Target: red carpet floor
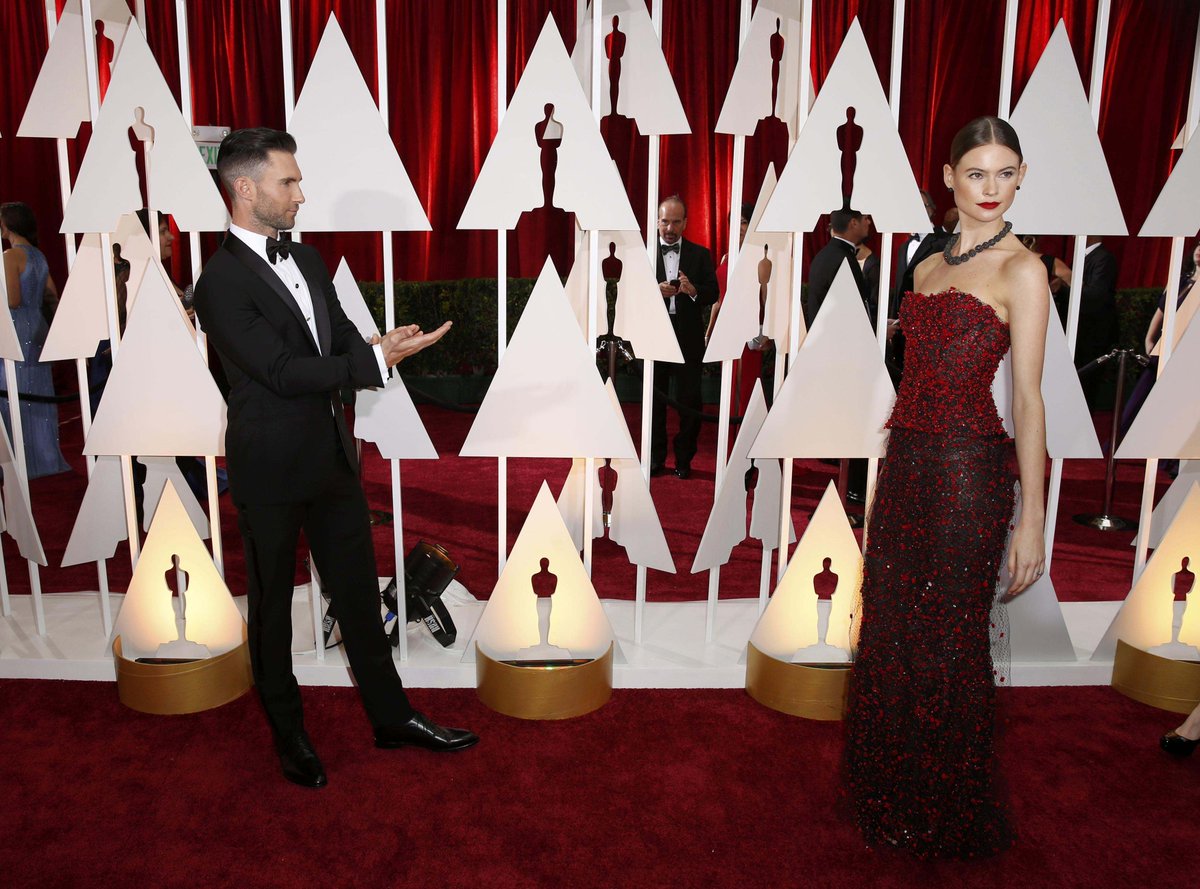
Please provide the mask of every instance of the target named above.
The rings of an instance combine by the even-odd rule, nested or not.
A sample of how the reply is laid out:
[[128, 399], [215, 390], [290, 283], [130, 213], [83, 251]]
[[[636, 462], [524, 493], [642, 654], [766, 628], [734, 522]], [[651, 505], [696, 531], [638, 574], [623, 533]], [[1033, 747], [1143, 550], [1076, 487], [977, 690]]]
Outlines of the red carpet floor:
[[841, 724], [797, 720], [760, 707], [740, 690], [617, 691], [609, 704], [584, 718], [558, 723], [521, 722], [488, 712], [469, 690], [415, 690], [413, 702], [445, 722], [473, 726], [483, 737], [477, 748], [456, 755], [374, 750], [353, 689], [305, 689], [308, 727], [330, 775], [330, 786], [318, 792], [292, 786], [279, 777], [259, 705], [252, 694], [215, 711], [187, 717], [151, 717], [121, 707], [112, 684], [0, 680], [0, 762], [0, 883], [7, 888], [88, 886], [219, 887], [705, 887], [1194, 887], [1200, 859], [1196, 806], [1200, 759], [1176, 760], [1157, 750], [1157, 737], [1179, 718], [1127, 700], [1106, 688], [1008, 689], [1000, 694], [1005, 734], [1000, 748], [1020, 837], [1016, 848], [987, 861], [920, 863], [891, 852], [868, 852], [838, 806]]
[[[486, 599], [497, 579], [496, 460], [457, 456], [474, 416], [423, 406], [420, 414], [442, 458], [436, 462], [402, 461], [405, 542], [408, 549], [422, 538], [445, 545], [461, 566], [460, 579], [476, 596]], [[1128, 593], [1133, 563], [1132, 532], [1099, 532], [1073, 523], [1073, 514], [1097, 512], [1102, 501], [1104, 463], [1099, 460], [1066, 461], [1051, 576], [1061, 600], [1120, 600]], [[708, 574], [690, 574], [690, 565], [701, 538], [714, 493], [715, 423], [705, 423], [692, 478], [684, 482], [671, 475], [652, 479], [652, 491], [676, 562], [677, 574], [649, 571], [649, 601], [699, 600], [707, 596]], [[32, 481], [31, 498], [50, 566], [40, 574], [45, 592], [97, 589], [95, 563], [65, 569], [58, 567], [86, 487], [76, 406], [62, 408], [62, 446], [75, 472]], [[557, 495], [569, 467], [568, 460], [508, 460], [508, 535], [510, 548], [544, 477]], [[635, 571], [618, 546], [603, 538], [594, 544], [594, 582], [601, 598], [633, 598]], [[799, 534], [836, 469], [818, 461], [797, 461], [793, 487], [793, 517]], [[758, 595], [761, 551], [755, 540], [736, 547], [731, 561], [721, 572], [721, 597], [742, 597]], [[222, 525], [228, 583], [234, 594], [244, 593], [244, 565], [233, 507], [227, 495], [222, 498]], [[364, 447], [364, 485], [373, 508], [391, 511], [389, 468], [371, 444]], [[1137, 519], [1143, 463], [1118, 464], [1115, 512]], [[12, 591], [28, 592], [28, 576], [11, 540], [4, 536], [4, 552]], [[392, 528], [383, 524], [375, 529], [379, 574], [393, 574]], [[124, 591], [130, 574], [127, 549], [123, 543], [108, 564], [111, 590]], [[640, 428], [640, 406], [626, 405], [627, 422], [637, 442]], [[1096, 415], [1098, 426], [1107, 429], [1107, 415]], [[1159, 495], [1170, 481], [1160, 474]], [[297, 582], [307, 579], [298, 569]]]

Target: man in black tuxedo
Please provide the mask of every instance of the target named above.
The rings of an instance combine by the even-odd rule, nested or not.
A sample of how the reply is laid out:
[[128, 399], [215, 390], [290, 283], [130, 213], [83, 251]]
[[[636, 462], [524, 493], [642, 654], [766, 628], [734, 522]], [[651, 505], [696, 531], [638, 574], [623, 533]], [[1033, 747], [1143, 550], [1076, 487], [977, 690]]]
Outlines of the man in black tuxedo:
[[712, 256], [707, 249], [682, 237], [687, 223], [686, 205], [678, 195], [671, 195], [660, 204], [658, 221], [659, 251], [657, 259], [657, 278], [684, 360], [684, 364], [656, 363], [651, 445], [651, 475], [664, 474], [667, 449], [665, 393], [669, 392], [670, 380], [675, 379], [675, 397], [679, 404], [679, 430], [674, 439], [675, 475], [682, 479], [689, 478], [701, 426], [701, 376], [709, 311], [718, 299], [718, 288]]
[[[1107, 353], [1115, 347], [1118, 334], [1118, 323], [1115, 299], [1118, 265], [1115, 256], [1103, 246], [1099, 237], [1088, 236], [1083, 271], [1081, 299], [1074, 360], [1077, 368]], [[1097, 402], [1098, 391], [1105, 381], [1105, 373], [1092, 373], [1081, 381], [1090, 406], [1094, 409], [1101, 407]], [[1063, 287], [1060, 313], [1065, 322], [1067, 300], [1070, 291]]]
[[[922, 189], [921, 195], [933, 231], [922, 233], [913, 233], [897, 252], [888, 312], [888, 317], [894, 321], [898, 318], [904, 295], [912, 290], [915, 270], [920, 263], [930, 256], [943, 250], [950, 236], [937, 223], [937, 208], [928, 192]], [[897, 386], [903, 370], [905, 340], [902, 331], [894, 323], [889, 326], [888, 368]]]
[[298, 538], [302, 529], [338, 615], [348, 659], [379, 747], [419, 746], [436, 750], [462, 749], [478, 741], [473, 733], [439, 727], [411, 708], [394, 664], [381, 619], [379, 588], [366, 501], [358, 480], [356, 451], [338, 396], [339, 390], [382, 386], [390, 367], [438, 341], [449, 330], [450, 322], [427, 334], [412, 325], [398, 328], [368, 344], [344, 314], [324, 264], [315, 249], [289, 240], [302, 197], [293, 137], [281, 131], [258, 128], [230, 132], [220, 147], [218, 174], [230, 198], [232, 222], [229, 234], [204, 269], [195, 289], [195, 310], [229, 378], [226, 460], [232, 498], [237, 509], [246, 557], [249, 643], [253, 675], [271, 727], [285, 778], [306, 786], [325, 786], [327, 777], [304, 729], [300, 695], [291, 664], [291, 611]]
[[857, 248], [870, 234], [871, 218], [854, 209], [839, 209], [830, 213], [831, 240], [814, 255], [810, 265], [807, 291], [802, 305], [806, 326], [810, 328], [843, 264], [849, 264], [861, 299], [869, 319], [873, 322], [875, 314], [871, 301], [868, 285], [856, 258]]

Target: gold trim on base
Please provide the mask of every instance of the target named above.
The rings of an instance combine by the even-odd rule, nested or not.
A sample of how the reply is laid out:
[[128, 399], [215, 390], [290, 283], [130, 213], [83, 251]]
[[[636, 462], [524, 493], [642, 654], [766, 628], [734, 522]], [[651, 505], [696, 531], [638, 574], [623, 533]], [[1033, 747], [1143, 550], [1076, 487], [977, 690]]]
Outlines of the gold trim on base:
[[747, 651], [746, 692], [763, 706], [791, 715], [815, 720], [835, 721], [843, 719], [852, 665], [843, 663], [825, 665], [803, 664], [785, 662], [764, 653], [748, 642]]
[[477, 696], [486, 706], [499, 713], [521, 719], [552, 720], [574, 718], [591, 712], [606, 704], [611, 697], [613, 674], [613, 645], [599, 658], [579, 665], [558, 667], [517, 666], [492, 659], [476, 645]]
[[179, 664], [149, 664], [127, 659], [123, 655], [120, 635], [114, 640], [113, 648], [119, 697], [122, 703], [136, 711], [159, 715], [177, 715], [201, 712], [234, 701], [253, 686], [253, 681], [244, 627], [243, 642], [234, 649], [216, 656]]
[[1180, 714], [1189, 714], [1200, 702], [1200, 662], [1177, 660], [1158, 656], [1118, 640], [1114, 660], [1111, 686], [1120, 693], [1145, 704]]

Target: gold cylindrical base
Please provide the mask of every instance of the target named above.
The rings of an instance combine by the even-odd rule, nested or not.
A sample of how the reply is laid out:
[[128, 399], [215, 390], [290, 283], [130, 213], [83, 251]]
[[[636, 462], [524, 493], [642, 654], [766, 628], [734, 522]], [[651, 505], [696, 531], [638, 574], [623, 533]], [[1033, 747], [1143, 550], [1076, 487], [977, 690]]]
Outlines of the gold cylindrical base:
[[1200, 702], [1200, 662], [1175, 660], [1150, 653], [1118, 640], [1115, 654], [1111, 684], [1114, 689], [1135, 700], [1159, 708], [1181, 714], [1190, 713]]
[[476, 644], [477, 695], [483, 703], [496, 712], [521, 719], [552, 720], [574, 718], [591, 712], [606, 704], [611, 697], [613, 674], [613, 645], [601, 657], [580, 665], [559, 667], [517, 666], [494, 660], [481, 650]]
[[815, 720], [835, 721], [843, 719], [852, 664], [813, 665], [784, 662], [762, 652], [752, 644], [748, 644], [745, 688], [752, 698], [767, 707], [787, 714]]
[[123, 704], [140, 712], [161, 715], [177, 715], [199, 712], [220, 706], [236, 699], [252, 687], [253, 680], [248, 652], [248, 643], [244, 640], [238, 647], [217, 656], [179, 664], [147, 664], [127, 659], [123, 656], [121, 639], [118, 635], [113, 644], [119, 698]]

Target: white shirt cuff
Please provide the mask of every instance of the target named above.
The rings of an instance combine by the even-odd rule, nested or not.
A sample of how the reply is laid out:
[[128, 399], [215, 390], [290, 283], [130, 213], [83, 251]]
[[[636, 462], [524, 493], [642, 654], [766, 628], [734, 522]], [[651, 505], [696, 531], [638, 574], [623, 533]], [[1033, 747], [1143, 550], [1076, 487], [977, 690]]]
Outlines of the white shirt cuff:
[[372, 348], [377, 361], [380, 372], [381, 379], [385, 385], [389, 377], [389, 370], [384, 359], [381, 343], [372, 344]]

